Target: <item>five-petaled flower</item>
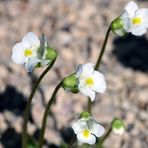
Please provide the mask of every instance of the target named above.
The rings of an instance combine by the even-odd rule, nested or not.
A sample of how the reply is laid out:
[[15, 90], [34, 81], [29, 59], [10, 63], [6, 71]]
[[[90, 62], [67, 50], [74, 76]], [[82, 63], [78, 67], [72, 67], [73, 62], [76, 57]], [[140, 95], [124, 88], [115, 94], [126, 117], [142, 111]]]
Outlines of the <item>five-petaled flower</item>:
[[139, 36], [144, 34], [145, 33], [146, 33], [148, 26], [148, 8], [144, 8], [138, 9], [138, 7], [136, 3], [132, 1], [130, 2], [125, 6], [123, 14], [121, 15], [112, 22], [111, 27], [112, 31], [116, 34], [120, 36], [123, 36], [128, 33], [132, 33], [134, 35]]
[[80, 65], [79, 65], [77, 70], [76, 75], [78, 78], [78, 85], [79, 91], [83, 93], [85, 95], [90, 97], [91, 101], [94, 101], [96, 93], [96, 92], [101, 93], [105, 92], [106, 88], [106, 84], [105, 79], [103, 74], [95, 70], [94, 69], [94, 64], [90, 63], [86, 63], [88, 64]]
[[25, 64], [25, 68], [28, 72], [32, 71], [35, 66], [36, 66], [39, 61], [38, 54], [38, 50], [40, 46], [40, 41], [39, 39], [34, 33], [30, 32], [26, 34], [22, 40], [22, 42], [20, 42], [13, 46], [12, 53], [12, 59], [15, 63], [20, 64]]
[[124, 9], [125, 11], [121, 16], [121, 17], [123, 20], [126, 32], [130, 32], [134, 35], [139, 36], [144, 34], [145, 33], [146, 33], [148, 26], [148, 8], [144, 8], [138, 9], [138, 7], [136, 3], [132, 1], [130, 2], [126, 5]]
[[83, 117], [78, 120], [72, 123], [72, 128], [74, 131], [74, 132], [77, 136], [78, 141], [81, 143], [86, 143], [91, 145], [95, 144], [96, 140], [96, 137], [100, 137], [103, 136], [104, 132], [105, 134], [105, 130], [104, 127], [97, 122], [91, 117]]
[[49, 47], [47, 43], [44, 34], [41, 39], [40, 41], [39, 39], [34, 33], [30, 32], [26, 34], [22, 40], [22, 41], [13, 46], [12, 53], [12, 59], [15, 63], [20, 64], [25, 64], [25, 69], [29, 72], [30, 72], [36, 67], [43, 67], [47, 65], [54, 59], [57, 57], [57, 53], [56, 52], [53, 48]]

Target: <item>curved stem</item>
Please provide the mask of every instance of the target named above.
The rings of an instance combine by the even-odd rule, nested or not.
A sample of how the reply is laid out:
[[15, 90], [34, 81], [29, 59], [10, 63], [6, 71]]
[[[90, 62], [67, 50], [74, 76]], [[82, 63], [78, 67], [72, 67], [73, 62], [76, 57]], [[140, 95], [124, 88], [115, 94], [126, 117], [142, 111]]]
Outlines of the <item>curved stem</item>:
[[111, 126], [108, 130], [108, 131], [102, 139], [101, 142], [103, 143], [107, 138], [110, 134], [112, 130], [112, 128]]
[[[98, 148], [102, 148], [102, 146], [104, 142], [108, 137], [112, 131], [112, 127], [110, 126], [107, 132], [102, 138], [97, 145], [98, 147]], [[100, 146], [101, 147], [99, 147], [99, 146]]]
[[[95, 66], [95, 70], [98, 70], [99, 67], [104, 53], [106, 48], [107, 43], [111, 29], [111, 24], [113, 23], [111, 23], [106, 33], [104, 41], [102, 46], [101, 51], [98, 58], [96, 63]], [[91, 113], [91, 109], [92, 103], [89, 97], [88, 99], [87, 110], [90, 114]]]
[[39, 84], [43, 78], [51, 68], [54, 64], [56, 59], [54, 59], [51, 63], [43, 72], [38, 79], [34, 85], [30, 95], [28, 99], [28, 101], [25, 109], [24, 116], [23, 124], [22, 139], [22, 146], [23, 148], [27, 148], [27, 124], [29, 117], [30, 109], [32, 100], [36, 90], [37, 89]]
[[55, 99], [55, 97], [58, 91], [61, 87], [62, 85], [62, 80], [56, 87], [49, 101], [45, 110], [44, 115], [42, 122], [42, 126], [40, 135], [39, 140], [39, 144], [38, 148], [42, 148], [43, 143], [44, 139], [44, 135], [46, 126], [46, 123], [49, 111], [50, 111], [50, 108]]
[[112, 131], [112, 123], [117, 119], [115, 118], [114, 118], [111, 123], [109, 128], [105, 135], [99, 140], [101, 141], [98, 141], [97, 146], [98, 148], [102, 148], [103, 146], [103, 144], [107, 138], [108, 138]]

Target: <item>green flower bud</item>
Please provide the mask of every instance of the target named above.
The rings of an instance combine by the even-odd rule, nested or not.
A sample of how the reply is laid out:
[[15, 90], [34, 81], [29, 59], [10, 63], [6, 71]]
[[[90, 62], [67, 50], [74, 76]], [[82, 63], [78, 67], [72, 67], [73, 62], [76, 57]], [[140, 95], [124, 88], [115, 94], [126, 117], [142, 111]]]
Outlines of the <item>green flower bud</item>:
[[80, 118], [86, 118], [90, 117], [90, 113], [86, 112], [82, 112], [80, 116]]
[[123, 20], [119, 17], [117, 18], [112, 22], [111, 27], [112, 32], [117, 35], [121, 36], [121, 37], [126, 35], [128, 33], [125, 31], [124, 24]]
[[119, 17], [117, 18], [113, 21], [111, 25], [111, 29], [114, 30], [122, 29], [123, 27], [123, 20]]
[[70, 91], [74, 93], [78, 93], [79, 92], [78, 85], [78, 79], [75, 74], [72, 74], [67, 77], [63, 79], [63, 88]]
[[48, 59], [52, 60], [56, 58], [57, 57], [57, 53], [53, 48], [47, 47], [46, 46], [46, 51], [45, 58]]
[[117, 118], [115, 118], [112, 123], [112, 131], [117, 134], [121, 135], [125, 132], [125, 128], [122, 120]]

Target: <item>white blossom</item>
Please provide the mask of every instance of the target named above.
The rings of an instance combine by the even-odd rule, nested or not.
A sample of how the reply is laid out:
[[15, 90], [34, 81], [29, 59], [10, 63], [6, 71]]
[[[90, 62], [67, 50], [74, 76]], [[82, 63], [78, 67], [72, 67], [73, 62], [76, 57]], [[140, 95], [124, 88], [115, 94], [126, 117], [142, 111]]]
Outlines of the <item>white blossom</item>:
[[94, 65], [91, 63], [86, 63], [88, 64], [80, 65], [79, 65], [77, 70], [76, 75], [78, 78], [78, 82], [79, 80], [78, 85], [79, 91], [85, 95], [90, 97], [91, 101], [94, 101], [96, 93], [96, 92], [100, 93], [104, 93], [106, 89], [106, 84], [105, 79], [103, 74], [95, 70], [94, 69]]
[[32, 71], [35, 66], [36, 66], [39, 61], [40, 61], [38, 57], [38, 53], [37, 52], [40, 46], [40, 41], [39, 39], [34, 33], [30, 32], [26, 34], [22, 40], [22, 41], [13, 46], [12, 51], [12, 59], [15, 63], [20, 64], [25, 64], [25, 68], [28, 72]]
[[86, 117], [88, 118], [83, 117], [85, 118], [81, 118], [77, 121], [73, 122], [72, 127], [72, 128], [74, 131], [74, 132], [77, 136], [78, 141], [81, 143], [86, 143], [91, 145], [95, 144], [96, 140], [96, 137], [101, 137], [105, 132], [105, 131], [104, 127], [95, 121], [92, 117]]
[[125, 6], [124, 11], [124, 13], [119, 17], [123, 20], [124, 26], [124, 28], [126, 32], [130, 32], [134, 35], [139, 36], [144, 34], [145, 33], [146, 33], [148, 26], [148, 8], [143, 8], [139, 9], [136, 3], [132, 1], [130, 2]]

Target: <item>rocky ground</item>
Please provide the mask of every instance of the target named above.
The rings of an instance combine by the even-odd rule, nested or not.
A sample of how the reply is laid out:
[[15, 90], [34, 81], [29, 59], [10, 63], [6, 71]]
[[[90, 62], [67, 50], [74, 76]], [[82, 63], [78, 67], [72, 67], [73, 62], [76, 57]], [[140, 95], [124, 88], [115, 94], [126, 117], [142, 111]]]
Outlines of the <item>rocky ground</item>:
[[[50, 45], [56, 49], [59, 55], [55, 65], [43, 80], [33, 100], [31, 111], [30, 120], [28, 126], [28, 133], [37, 138], [41, 123], [45, 107], [55, 87], [63, 77], [70, 74], [75, 71], [77, 64], [82, 64], [87, 62], [91, 62], [95, 63], [101, 47], [107, 29], [111, 21], [121, 13], [128, 0], [59, 0], [0, 0], [0, 148], [21, 148], [20, 139], [23, 112], [26, 104], [27, 98], [30, 92], [34, 82], [38, 77], [42, 73], [43, 69], [36, 69], [33, 73], [29, 74], [25, 71], [24, 67], [13, 63], [11, 59], [11, 51], [12, 47], [15, 43], [20, 41], [25, 34], [30, 31], [34, 32], [38, 35], [45, 33], [48, 39]], [[111, 34], [103, 60], [100, 67], [100, 71], [104, 73], [107, 83], [107, 92], [101, 95], [98, 95], [92, 109], [92, 113], [96, 120], [104, 124], [108, 128], [109, 124], [114, 117], [122, 118], [126, 127], [126, 133], [122, 137], [112, 134], [105, 143], [105, 148], [148, 148], [148, 74], [148, 42], [146, 36], [138, 38], [133, 36], [129, 36], [123, 39], [116, 38], [115, 35]], [[74, 95], [61, 89], [57, 96], [57, 103], [52, 107], [52, 111], [48, 119], [45, 137], [46, 143], [45, 147], [57, 147], [50, 144], [59, 145], [62, 139], [68, 140], [67, 130], [74, 118], [78, 118], [79, 113], [86, 108], [87, 99], [81, 94]], [[148, 7], [148, 0], [138, 0], [140, 7]]]

